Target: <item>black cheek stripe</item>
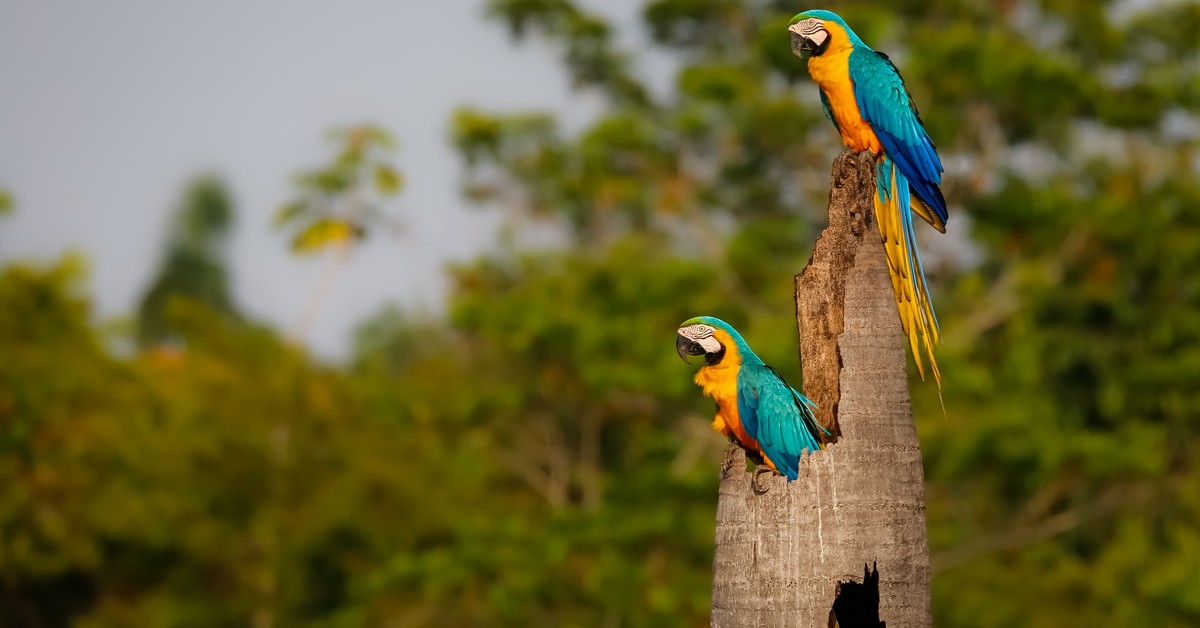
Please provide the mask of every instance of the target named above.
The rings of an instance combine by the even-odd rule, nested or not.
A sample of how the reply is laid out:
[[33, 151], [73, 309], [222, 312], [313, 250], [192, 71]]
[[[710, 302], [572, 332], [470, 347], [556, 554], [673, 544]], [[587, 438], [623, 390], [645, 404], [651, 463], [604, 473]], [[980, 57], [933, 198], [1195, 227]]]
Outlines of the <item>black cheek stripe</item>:
[[722, 343], [720, 350], [715, 353], [709, 353], [705, 355], [706, 365], [713, 366], [720, 363], [725, 355], [726, 351], [725, 347]]

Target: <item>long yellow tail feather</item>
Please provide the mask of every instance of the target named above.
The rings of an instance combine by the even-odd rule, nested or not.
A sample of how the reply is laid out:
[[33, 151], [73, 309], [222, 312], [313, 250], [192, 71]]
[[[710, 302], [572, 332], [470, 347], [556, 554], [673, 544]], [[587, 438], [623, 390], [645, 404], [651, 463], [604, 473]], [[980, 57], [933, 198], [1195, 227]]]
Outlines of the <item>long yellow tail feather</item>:
[[[883, 243], [900, 319], [920, 375], [924, 380], [925, 374], [922, 352], [928, 357], [930, 368], [940, 391], [941, 378], [932, 348], [940, 342], [940, 334], [923, 274], [920, 268], [911, 226], [911, 216], [903, 216], [910, 208], [929, 209], [915, 197], [911, 197], [910, 203], [900, 203], [900, 194], [908, 195], [907, 184], [898, 189], [898, 177], [902, 176], [888, 159], [883, 165], [890, 170], [883, 187], [878, 187], [874, 200], [875, 215]], [[924, 214], [918, 211], [923, 219]]]

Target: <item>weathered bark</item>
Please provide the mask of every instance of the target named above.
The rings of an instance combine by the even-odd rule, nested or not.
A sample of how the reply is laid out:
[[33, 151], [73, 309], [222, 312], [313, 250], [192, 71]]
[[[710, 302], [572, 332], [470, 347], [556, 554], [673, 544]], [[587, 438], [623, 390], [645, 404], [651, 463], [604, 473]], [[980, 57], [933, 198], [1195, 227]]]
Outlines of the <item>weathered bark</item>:
[[819, 405], [821, 421], [841, 438], [823, 451], [801, 459], [798, 479], [790, 484], [778, 476], [758, 482], [766, 491], [758, 494], [739, 460], [721, 481], [717, 514], [712, 625], [725, 628], [780, 626], [818, 627], [827, 625], [839, 582], [860, 581], [866, 564], [878, 563], [879, 617], [891, 628], [921, 627], [931, 625], [928, 558], [921, 458], [909, 403], [904, 342], [881, 243], [872, 215], [873, 170], [869, 156], [846, 153], [834, 161], [828, 226], [816, 244], [810, 265], [796, 279], [797, 314], [806, 395]]

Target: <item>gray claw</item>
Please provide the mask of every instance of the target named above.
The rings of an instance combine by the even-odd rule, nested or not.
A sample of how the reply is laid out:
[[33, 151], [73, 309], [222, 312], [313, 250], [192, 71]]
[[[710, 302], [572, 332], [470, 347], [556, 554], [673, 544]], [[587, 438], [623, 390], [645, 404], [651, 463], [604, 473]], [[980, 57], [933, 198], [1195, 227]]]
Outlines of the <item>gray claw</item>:
[[755, 494], [765, 494], [770, 488], [764, 483], [761, 477], [765, 475], [770, 476], [781, 476], [782, 474], [775, 470], [765, 465], [756, 466], [750, 482], [751, 487]]
[[738, 458], [737, 454], [741, 447], [735, 443], [730, 443], [725, 451], [721, 467], [722, 479], [728, 478], [731, 472], [737, 464]]

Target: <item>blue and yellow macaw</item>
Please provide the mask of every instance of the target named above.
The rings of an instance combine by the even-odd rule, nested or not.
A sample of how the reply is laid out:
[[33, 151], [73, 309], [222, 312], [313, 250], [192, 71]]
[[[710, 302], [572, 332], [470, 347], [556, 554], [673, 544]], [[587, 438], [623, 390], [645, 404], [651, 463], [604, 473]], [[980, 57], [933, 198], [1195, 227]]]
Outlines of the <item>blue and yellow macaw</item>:
[[686, 363], [688, 356], [704, 356], [705, 364], [693, 379], [718, 405], [713, 428], [741, 446], [755, 462], [765, 464], [786, 476], [789, 482], [797, 478], [800, 454], [805, 450], [814, 452], [820, 449], [818, 430], [830, 434], [816, 422], [814, 404], [784, 381], [776, 371], [761, 360], [732, 326], [715, 317], [703, 316], [687, 320], [678, 329], [676, 343], [677, 352]]
[[809, 73], [819, 87], [825, 113], [838, 130], [845, 145], [855, 151], [870, 150], [876, 157], [875, 214], [885, 249], [901, 322], [922, 379], [925, 373], [918, 345], [920, 340], [929, 359], [931, 370], [940, 389], [941, 377], [932, 350], [940, 340], [938, 323], [931, 303], [915, 238], [911, 213], [915, 213], [943, 234], [948, 213], [940, 187], [943, 167], [899, 71], [885, 54], [870, 49], [837, 14], [819, 9], [797, 14], [790, 23], [793, 52], [807, 59]]

